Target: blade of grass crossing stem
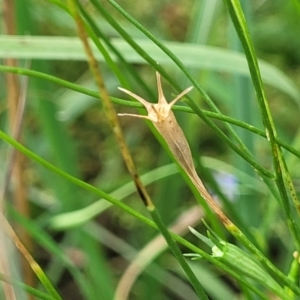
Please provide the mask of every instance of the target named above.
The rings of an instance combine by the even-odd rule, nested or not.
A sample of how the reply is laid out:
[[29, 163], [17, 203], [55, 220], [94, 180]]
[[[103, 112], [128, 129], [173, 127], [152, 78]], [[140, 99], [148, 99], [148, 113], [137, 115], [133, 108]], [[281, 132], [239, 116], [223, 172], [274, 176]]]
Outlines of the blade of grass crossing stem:
[[154, 223], [144, 216], [128, 206], [107, 194], [101, 190], [69, 174], [61, 169], [56, 167], [22, 145], [0, 130], [0, 138], [2, 139], [21, 152], [31, 159], [35, 161], [47, 169], [57, 174], [76, 185], [89, 191], [108, 201], [114, 205], [122, 209], [131, 215], [136, 217], [143, 222], [155, 228], [157, 228]]
[[118, 59], [118, 62], [123, 64], [125, 68], [122, 70], [120, 70], [117, 64], [112, 59], [106, 60], [109, 65], [114, 73], [118, 78], [122, 86], [129, 88], [130, 86], [128, 82], [127, 77], [123, 74], [125, 69], [129, 74], [133, 77], [137, 83], [137, 85], [141, 87], [144, 91], [146, 91], [149, 96], [153, 98], [155, 96], [152, 92], [142, 79], [133, 69], [129, 63], [125, 59], [120, 51], [114, 47], [114, 46], [110, 41], [108, 37], [104, 34], [91, 17], [84, 9], [80, 3], [78, 3], [81, 12], [89, 25], [93, 31], [95, 38], [92, 39], [101, 53], [104, 51], [107, 53], [105, 57], [109, 56], [104, 47], [98, 47], [99, 40], [99, 36], [107, 46]]
[[[40, 72], [32, 70], [16, 67], [9, 67], [0, 65], [0, 72], [10, 72], [28, 76], [34, 77], [53, 82], [64, 87], [95, 98], [99, 99], [99, 95], [97, 91], [90, 90], [81, 86], [64, 80], [57, 77]], [[211, 112], [212, 111], [203, 110], [203, 112], [207, 117], [212, 119], [219, 120], [235, 125], [244, 129], [252, 132], [262, 137], [266, 138], [266, 133], [258, 128], [254, 126], [248, 124], [242, 121], [217, 113]], [[111, 101], [116, 104], [136, 108], [143, 108], [142, 104], [132, 101], [123, 100], [118, 98], [110, 97]], [[293, 147], [291, 145], [276, 137], [275, 139], [278, 144], [283, 147], [295, 156], [300, 158], [300, 151]], [[195, 114], [195, 112], [189, 107], [178, 105], [174, 105], [171, 110], [177, 111]], [[268, 178], [272, 178], [272, 176], [268, 176]]]
[[[98, 36], [102, 36], [102, 38], [106, 40], [106, 37], [102, 34], [97, 26], [90, 16], [86, 12], [80, 3], [78, 1], [78, 6], [87, 23], [83, 24], [85, 29], [90, 37], [93, 41], [96, 46], [103, 56], [105, 60], [105, 61], [119, 80], [124, 86], [128, 86], [128, 83], [126, 78], [122, 73], [115, 62], [113, 61], [106, 50], [101, 43]], [[72, 17], [72, 13], [67, 5], [62, 5], [61, 7], [60, 3], [50, 0], [48, 1], [52, 2], [61, 8]]]
[[81, 13], [85, 19], [88, 25], [85, 25], [85, 28], [90, 38], [91, 38], [98, 49], [102, 54], [105, 59], [105, 61], [117, 78], [119, 79], [120, 83], [125, 84], [125, 86], [129, 86], [129, 84], [127, 79], [119, 68], [118, 66], [110, 56], [109, 54], [100, 41], [100, 40], [96, 34], [97, 32], [97, 27], [95, 23], [93, 21], [89, 14], [88, 15], [82, 6], [78, 1], [78, 6], [80, 10]]
[[[88, 23], [94, 31], [96, 33], [97, 39], [96, 38], [97, 42], [99, 39], [98, 37], [102, 38], [103, 41], [112, 52], [117, 58], [119, 63], [121, 62], [124, 66], [125, 71], [128, 72], [135, 81], [137, 86], [151, 98], [154, 99], [155, 97], [154, 93], [152, 91], [143, 80], [126, 60], [123, 56], [121, 52], [110, 42], [110, 40], [102, 31], [87, 13], [85, 13], [85, 12], [80, 3], [79, 2], [80, 8], [81, 10]], [[129, 87], [127, 80], [123, 82], [123, 81], [119, 79], [120, 83], [125, 87]]]

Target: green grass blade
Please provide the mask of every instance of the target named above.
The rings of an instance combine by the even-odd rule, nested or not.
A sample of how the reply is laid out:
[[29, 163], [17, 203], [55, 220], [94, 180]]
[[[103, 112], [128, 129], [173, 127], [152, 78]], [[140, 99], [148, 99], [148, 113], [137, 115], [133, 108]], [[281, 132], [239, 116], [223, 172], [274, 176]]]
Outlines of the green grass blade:
[[190, 282], [194, 288], [200, 299], [208, 300], [208, 298], [202, 286], [196, 277], [194, 273], [190, 267], [187, 263], [179, 248], [173, 239], [163, 223], [155, 207], [148, 207], [148, 211], [149, 211], [154, 221], [157, 225], [160, 231], [164, 237], [170, 248], [170, 249], [183, 269], [189, 279]]
[[[0, 38], [0, 58], [14, 57], [21, 59], [68, 60], [85, 61], [86, 57], [79, 41], [77, 37], [49, 36], [8, 36], [2, 35]], [[230, 50], [211, 46], [197, 45], [190, 43], [183, 43], [164, 41], [164, 43], [182, 62], [187, 67], [196, 70], [209, 70], [217, 72], [225, 72], [244, 76], [250, 78], [250, 76], [245, 57], [240, 53]], [[290, 79], [279, 69], [265, 61], [259, 59], [259, 64], [264, 82], [288, 95], [299, 104], [299, 89], [294, 82]], [[127, 42], [119, 38], [111, 38], [109, 42], [123, 57], [128, 63], [137, 64], [145, 64], [145, 59], [138, 55]], [[158, 61], [163, 65], [168, 66], [175, 66], [172, 61], [158, 46], [147, 40], [136, 38], [132, 40], [142, 49], [150, 53], [155, 63]], [[102, 54], [95, 49], [97, 49], [94, 45], [93, 48], [97, 60], [104, 61]], [[120, 58], [113, 51], [108, 49], [112, 59], [117, 60]], [[51, 51], [49, 45], [54, 47], [57, 51]]]
[[[260, 71], [255, 51], [241, 6], [239, 0], [225, 0], [232, 20], [243, 47], [248, 64], [254, 87], [256, 92], [258, 105], [260, 110], [263, 122], [265, 127], [267, 138], [269, 142], [273, 158], [273, 165], [276, 175], [276, 182], [281, 198], [283, 209], [286, 215], [288, 225], [296, 247], [300, 251], [300, 236], [292, 216], [289, 201], [288, 192], [285, 185], [284, 176], [288, 177], [286, 168], [285, 167], [285, 161], [281, 150], [276, 141], [276, 132], [273, 120], [265, 94]], [[296, 195], [292, 196], [296, 198]]]
[[40, 291], [25, 284], [24, 283], [14, 279], [8, 277], [4, 274], [0, 273], [0, 281], [2, 281], [10, 284], [15, 287], [19, 288], [26, 291], [28, 293], [40, 299], [47, 300], [57, 300], [58, 298], [51, 296]]

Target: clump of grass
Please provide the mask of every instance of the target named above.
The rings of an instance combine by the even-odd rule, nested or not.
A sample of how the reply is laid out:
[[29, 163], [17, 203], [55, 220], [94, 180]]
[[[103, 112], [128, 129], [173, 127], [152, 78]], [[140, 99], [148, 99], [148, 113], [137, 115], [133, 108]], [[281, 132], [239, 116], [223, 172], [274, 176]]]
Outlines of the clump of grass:
[[[28, 159], [26, 201], [31, 199], [32, 214], [21, 212], [7, 201], [14, 193], [4, 193], [6, 217], [2, 217], [8, 232], [48, 292], [41, 292], [39, 286], [31, 287], [0, 272], [1, 281], [41, 299], [122, 299], [126, 298], [203, 299], [231, 299], [239, 297], [246, 299], [268, 299], [274, 295], [283, 299], [297, 299], [300, 294], [298, 279], [299, 226], [298, 222], [299, 204], [295, 182], [296, 168], [300, 155], [297, 149], [298, 133], [294, 137], [294, 142], [286, 141], [283, 129], [276, 124], [270, 98], [275, 88], [282, 92], [275, 97], [289, 97], [294, 100], [299, 99], [299, 91], [293, 82], [277, 68], [258, 59], [249, 30], [250, 19], [256, 14], [243, 2], [225, 0], [225, 7], [214, 1], [194, 5], [187, 41], [182, 43], [162, 41], [163, 34], [158, 33], [149, 25], [145, 26], [130, 14], [130, 8], [125, 9], [115, 1], [109, 0], [104, 4], [96, 0], [92, 0], [85, 6], [76, 0], [66, 3], [56, 0], [50, 0], [45, 4], [50, 22], [57, 18], [74, 27], [68, 32], [78, 33], [79, 38], [6, 36], [1, 37], [0, 53], [22, 59], [33, 59], [31, 69], [12, 65], [0, 65], [0, 71], [9, 74], [17, 74], [30, 77], [27, 99], [36, 99], [26, 107], [22, 129], [23, 139], [18, 141], [8, 130], [0, 130], [0, 138]], [[87, 75], [76, 83], [61, 79], [50, 67], [49, 59], [88, 60]], [[87, 184], [84, 179], [84, 170], [78, 167], [78, 143], [99, 149], [101, 172]], [[161, 88], [157, 97], [152, 80], [155, 69], [173, 89], [166, 90], [165, 95], [179, 94], [183, 87], [194, 85], [193, 91], [184, 97], [183, 104], [165, 103]], [[8, 218], [23, 227], [36, 246], [46, 250], [46, 263], [42, 262], [35, 248], [30, 256], [7, 223]], [[79, 117], [89, 111], [98, 112], [85, 119], [85, 127], [98, 126], [100, 138], [90, 134], [80, 142], [73, 140], [70, 129], [76, 121], [80, 125]], [[24, 0], [17, 8], [17, 22], [22, 32], [30, 31], [30, 24], [37, 18], [30, 13]], [[149, 114], [146, 122], [149, 132], [134, 120], [119, 120], [115, 111], [129, 115], [134, 108], [144, 115], [144, 104]], [[206, 45], [212, 39], [224, 44], [224, 27], [235, 36], [227, 40], [235, 51]], [[127, 93], [143, 103], [119, 99], [116, 86], [122, 86]], [[161, 13], [167, 10], [170, 16], [180, 16], [179, 11], [173, 11], [167, 4], [159, 3]], [[214, 145], [207, 154], [198, 140], [210, 142]], [[64, 288], [70, 282], [79, 295], [69, 295]], [[11, 45], [12, 53], [7, 54], [3, 45]], [[8, 175], [5, 188], [7, 192], [12, 178]], [[56, 45], [57, 51], [48, 52], [49, 45]], [[190, 230], [194, 234], [182, 237], [190, 225]], [[189, 210], [190, 206], [197, 207], [195, 215]], [[274, 257], [271, 249], [275, 246], [278, 255]], [[63, 274], [72, 279], [64, 283]], [[226, 280], [219, 279], [218, 274], [226, 275]], [[222, 26], [229, 20], [233, 23], [229, 26]], [[39, 135], [35, 133], [32, 127], [38, 127]], [[34, 59], [44, 58], [46, 64]], [[179, 216], [182, 211], [186, 212], [183, 219]], [[188, 15], [188, 10], [184, 9], [182, 14]], [[265, 88], [264, 82], [273, 87]], [[138, 175], [142, 167], [144, 175]], [[171, 118], [172, 124], [164, 123]], [[155, 144], [153, 135], [160, 144]]]

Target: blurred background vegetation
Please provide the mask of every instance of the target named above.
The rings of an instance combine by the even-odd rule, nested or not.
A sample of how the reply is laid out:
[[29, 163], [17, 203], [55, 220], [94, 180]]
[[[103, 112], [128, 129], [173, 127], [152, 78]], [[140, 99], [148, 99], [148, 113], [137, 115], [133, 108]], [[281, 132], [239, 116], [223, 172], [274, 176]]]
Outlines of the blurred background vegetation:
[[[71, 226], [66, 228], [62, 224], [52, 227], [56, 216], [84, 208], [99, 200], [97, 196], [76, 186], [26, 158], [22, 170], [23, 192], [30, 209], [22, 216], [13, 209], [15, 198], [15, 187], [7, 193], [8, 209], [13, 221], [21, 224], [29, 233], [32, 254], [57, 288], [63, 299], [112, 299], [122, 275], [129, 264], [144, 249], [150, 261], [133, 285], [128, 299], [197, 299], [172, 255], [161, 245], [146, 248], [158, 233], [113, 206], [95, 214], [80, 211], [79, 215], [88, 219], [82, 223], [73, 219], [79, 216], [65, 216]], [[109, 193], [116, 193], [116, 199], [126, 198], [126, 203], [138, 211], [147, 214], [132, 185], [127, 185], [131, 180], [125, 168], [117, 145], [99, 100], [39, 78], [30, 77], [26, 94], [26, 105], [22, 127], [22, 143], [39, 155], [65, 171]], [[201, 55], [186, 58], [182, 47], [182, 57], [195, 62], [195, 66], [186, 66], [224, 114], [263, 129], [260, 115], [255, 103], [255, 94], [246, 67], [233, 62], [226, 55], [227, 51], [243, 52], [223, 2], [218, 0], [203, 1], [185, 0], [167, 1], [124, 1], [117, 2], [162, 42], [179, 42], [188, 48], [191, 43], [203, 46], [208, 58], [211, 50], [212, 60], [216, 59], [210, 46], [220, 49], [220, 70], [202, 60]], [[250, 166], [228, 147], [206, 124], [193, 114], [175, 112], [190, 144], [200, 176], [217, 198], [228, 200], [252, 239], [281, 270], [288, 272], [294, 248], [278, 203]], [[258, 58], [272, 65], [287, 80], [291, 93], [272, 77], [265, 86], [267, 96], [278, 134], [280, 139], [299, 149], [299, 126], [300, 42], [299, 36], [300, 10], [296, 1], [256, 0], [242, 2]], [[122, 118], [121, 123], [134, 160], [140, 173], [146, 175], [147, 188], [166, 224], [181, 223], [179, 216], [185, 213], [185, 218], [193, 220], [192, 209], [196, 206], [195, 197], [171, 160], [143, 121], [131, 118]], [[15, 16], [16, 36], [77, 37], [74, 21], [53, 1], [15, 0], [15, 11], [9, 11]], [[95, 91], [97, 90], [85, 59], [72, 58], [72, 49], [60, 48], [46, 41], [50, 57], [41, 57], [38, 47], [29, 48], [28, 60], [20, 59], [17, 65], [25, 67], [30, 60], [30, 69], [50, 74]], [[241, 286], [204, 260], [193, 265], [211, 299], [260, 299], [243, 291]], [[155, 69], [150, 65], [135, 58], [133, 53], [129, 72], [127, 65], [120, 63], [119, 67], [128, 81], [132, 91], [150, 101], [156, 101]], [[268, 143], [263, 138], [248, 131], [234, 127], [257, 161], [268, 170], [272, 164]], [[100, 28], [105, 40], [118, 41], [121, 37], [90, 1], [80, 1], [82, 7]], [[147, 40], [145, 36], [130, 23], [106, 1], [100, 1], [102, 9], [134, 39]], [[6, 74], [0, 73], [0, 127], [10, 133]], [[110, 97], [125, 98], [116, 88], [122, 85], [114, 73], [102, 59], [100, 65]], [[191, 84], [175, 66], [162, 60], [161, 65], [183, 89]], [[299, 159], [287, 152], [286, 157], [296, 188], [299, 193]], [[1, 165], [5, 166], [12, 148], [1, 141]], [[163, 79], [165, 95], [169, 101], [178, 93]], [[201, 210], [191, 225], [204, 234], [206, 229], [201, 222]], [[204, 109], [210, 109], [195, 90], [191, 95], [192, 99]], [[115, 105], [116, 111], [135, 113], [133, 108]], [[1, 58], [7, 57], [7, 50], [2, 42], [0, 48]], [[139, 77], [149, 90], [143, 89], [132, 74]], [[199, 241], [190, 234], [185, 237], [198, 245]], [[216, 122], [226, 133], [224, 123]], [[3, 35], [8, 34], [3, 23]], [[54, 55], [63, 53], [59, 59]], [[182, 247], [184, 253], [191, 252]], [[5, 167], [1, 176], [5, 177]], [[222, 232], [224, 238], [228, 233]]]

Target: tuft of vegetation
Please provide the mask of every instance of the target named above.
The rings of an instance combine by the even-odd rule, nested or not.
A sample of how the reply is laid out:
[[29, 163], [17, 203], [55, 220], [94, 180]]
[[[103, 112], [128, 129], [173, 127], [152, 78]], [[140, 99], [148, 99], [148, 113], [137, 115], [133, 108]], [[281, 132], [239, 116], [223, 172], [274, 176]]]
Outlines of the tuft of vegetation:
[[[0, 43], [1, 71], [0, 134], [1, 141], [0, 238], [0, 299], [60, 299], [85, 300], [168, 299], [177, 300], [215, 299], [276, 299], [293, 300], [300, 299], [299, 274], [299, 256], [300, 246], [299, 157], [300, 63], [299, 48], [300, 6], [298, 2], [229, 0], [191, 1], [122, 1], [2, 0], [6, 12]], [[139, 118], [126, 118], [119, 115], [133, 115]]]

